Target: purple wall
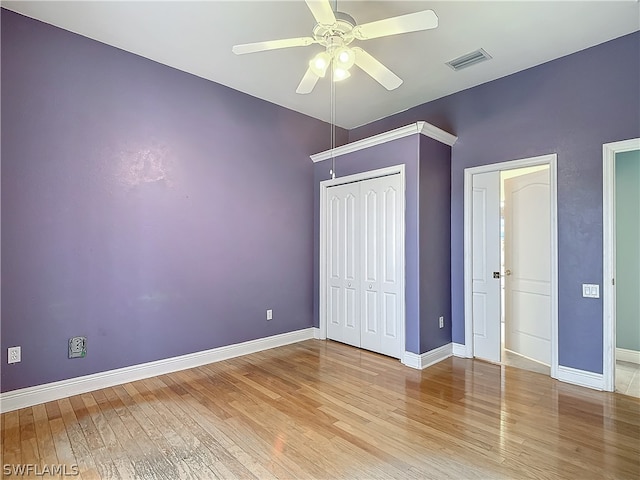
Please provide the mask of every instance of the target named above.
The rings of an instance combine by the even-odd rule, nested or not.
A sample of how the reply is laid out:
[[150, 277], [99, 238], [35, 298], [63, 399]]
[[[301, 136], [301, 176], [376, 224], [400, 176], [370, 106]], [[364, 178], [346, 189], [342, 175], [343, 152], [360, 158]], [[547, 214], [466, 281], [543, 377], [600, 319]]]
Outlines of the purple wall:
[[[450, 210], [451, 188], [451, 147], [428, 137], [420, 135], [419, 200], [419, 222], [420, 314], [420, 353], [424, 353], [451, 342], [451, 246], [450, 227], [451, 221]], [[439, 329], [439, 316], [444, 316], [445, 328]]]
[[602, 283], [602, 144], [640, 136], [640, 32], [632, 34], [539, 66], [414, 108], [407, 111], [350, 131], [349, 141], [353, 141], [420, 120], [429, 122], [460, 137], [452, 150], [451, 244], [453, 341], [464, 344], [463, 278], [463, 168], [551, 153], [558, 154], [559, 317], [559, 365], [602, 373], [602, 301], [581, 298], [581, 283]]
[[[2, 9], [2, 239], [2, 352], [12, 345], [22, 345], [22, 363], [8, 366], [2, 354], [2, 392], [165, 358], [313, 326], [313, 167], [308, 155], [328, 148], [329, 125], [199, 78]], [[88, 336], [88, 353], [85, 359], [67, 360], [67, 338], [77, 335]], [[265, 309], [273, 308], [274, 320], [265, 322]]]

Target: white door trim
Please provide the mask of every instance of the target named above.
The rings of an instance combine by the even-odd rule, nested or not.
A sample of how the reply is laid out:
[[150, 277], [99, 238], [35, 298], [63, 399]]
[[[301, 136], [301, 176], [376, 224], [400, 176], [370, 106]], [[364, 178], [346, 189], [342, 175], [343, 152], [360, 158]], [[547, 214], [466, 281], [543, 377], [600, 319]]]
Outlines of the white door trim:
[[617, 153], [636, 150], [640, 150], [640, 138], [636, 138], [617, 142], [608, 143], [603, 145], [603, 290], [603, 370], [604, 390], [613, 392], [615, 388], [615, 347], [616, 343], [615, 320], [615, 289], [613, 283], [615, 276], [615, 157]]
[[406, 348], [405, 333], [406, 314], [405, 295], [405, 227], [406, 197], [405, 164], [398, 165], [327, 180], [320, 182], [320, 212], [319, 281], [319, 339], [327, 339], [327, 314], [326, 310], [327, 300], [327, 248], [328, 244], [327, 211], [326, 207], [327, 189], [333, 186], [370, 179], [393, 174], [400, 174], [402, 189], [401, 223], [399, 248], [402, 261], [401, 266], [400, 285], [401, 315], [400, 336], [403, 349], [401, 356]]
[[558, 362], [558, 266], [557, 243], [557, 154], [549, 154], [536, 157], [509, 161], [464, 169], [464, 308], [465, 330], [465, 356], [471, 359], [474, 355], [473, 348], [472, 286], [472, 237], [471, 233], [472, 219], [472, 179], [474, 174], [513, 169], [548, 164], [550, 176], [551, 255], [551, 356], [550, 373], [552, 378], [557, 378]]

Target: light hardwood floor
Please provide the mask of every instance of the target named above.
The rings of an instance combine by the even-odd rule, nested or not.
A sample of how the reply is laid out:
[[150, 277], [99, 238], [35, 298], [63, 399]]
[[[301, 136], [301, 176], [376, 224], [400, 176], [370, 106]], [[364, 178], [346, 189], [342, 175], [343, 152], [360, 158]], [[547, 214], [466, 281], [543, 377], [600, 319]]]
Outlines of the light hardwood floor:
[[640, 475], [640, 399], [618, 394], [599, 392], [558, 382], [545, 375], [470, 359], [450, 358], [422, 371], [405, 367], [396, 360], [329, 341], [311, 340], [304, 342], [172, 374], [152, 378], [7, 413], [1, 416], [3, 464], [79, 465], [81, 479], [275, 478], [286, 479], [324, 478], [503, 479], [638, 479]]

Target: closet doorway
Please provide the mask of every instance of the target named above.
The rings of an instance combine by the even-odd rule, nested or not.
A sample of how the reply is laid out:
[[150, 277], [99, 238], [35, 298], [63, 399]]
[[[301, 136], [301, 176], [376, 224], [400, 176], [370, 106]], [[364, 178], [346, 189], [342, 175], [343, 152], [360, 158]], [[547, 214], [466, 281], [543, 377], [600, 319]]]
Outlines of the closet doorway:
[[320, 336], [365, 349], [400, 359], [404, 353], [404, 169], [399, 166], [321, 182], [320, 257]]

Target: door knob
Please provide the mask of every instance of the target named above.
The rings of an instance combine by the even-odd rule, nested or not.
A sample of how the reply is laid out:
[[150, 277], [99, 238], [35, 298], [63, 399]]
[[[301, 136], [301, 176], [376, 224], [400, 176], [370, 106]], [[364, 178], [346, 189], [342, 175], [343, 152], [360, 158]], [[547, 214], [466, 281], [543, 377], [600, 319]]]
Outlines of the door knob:
[[369, 289], [372, 289], [372, 284], [369, 284]]
[[511, 270], [507, 269], [505, 272], [506, 277], [507, 276], [510, 276], [512, 274]]
[[348, 285], [348, 287], [351, 287], [351, 282], [349, 282]]

